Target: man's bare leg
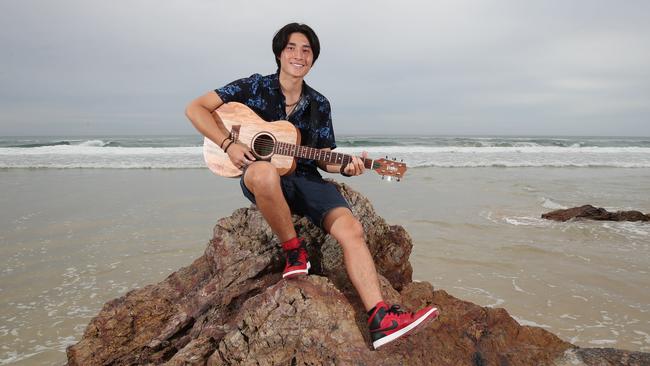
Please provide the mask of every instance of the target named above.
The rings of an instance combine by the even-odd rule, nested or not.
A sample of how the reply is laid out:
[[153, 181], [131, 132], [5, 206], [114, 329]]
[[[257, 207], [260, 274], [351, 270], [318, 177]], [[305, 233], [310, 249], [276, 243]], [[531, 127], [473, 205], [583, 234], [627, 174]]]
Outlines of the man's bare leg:
[[278, 237], [280, 242], [284, 242], [297, 236], [292, 220], [290, 210], [282, 191], [280, 181], [280, 177], [275, 166], [268, 162], [259, 161], [251, 164], [248, 168], [244, 178], [244, 182], [247, 188], [254, 194], [257, 207], [273, 231]]
[[377, 274], [374, 263], [364, 239], [362, 226], [347, 208], [336, 208], [326, 215], [324, 222], [324, 228], [339, 242], [343, 249], [345, 265], [349, 277], [360, 296], [368, 315], [368, 324], [373, 347], [376, 349], [401, 337], [421, 329], [438, 316], [439, 312], [437, 308], [430, 306], [425, 307], [416, 312], [407, 312], [391, 307], [382, 300]]
[[349, 209], [344, 207], [339, 207], [330, 211], [324, 219], [323, 225], [326, 231], [334, 237], [339, 243], [343, 249], [344, 263], [349, 277], [353, 285], [359, 294], [366, 310], [370, 310], [382, 300], [377, 274], [373, 259], [369, 251], [365, 241], [363, 228], [360, 222], [354, 217]]

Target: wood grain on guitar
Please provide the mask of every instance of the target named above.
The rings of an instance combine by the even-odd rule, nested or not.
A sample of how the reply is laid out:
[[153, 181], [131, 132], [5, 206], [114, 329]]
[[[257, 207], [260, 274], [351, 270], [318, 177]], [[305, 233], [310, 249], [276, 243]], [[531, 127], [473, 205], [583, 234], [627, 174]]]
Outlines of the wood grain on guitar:
[[[290, 174], [296, 167], [295, 158], [305, 158], [335, 164], [346, 164], [352, 160], [352, 155], [317, 149], [300, 145], [300, 132], [291, 122], [281, 121], [268, 122], [262, 119], [253, 111], [242, 103], [231, 102], [222, 105], [214, 113], [220, 117], [225, 127], [237, 141], [248, 146], [257, 159], [269, 161], [277, 168], [280, 175]], [[225, 177], [237, 177], [242, 174], [242, 170], [236, 167], [230, 160], [229, 156], [221, 150], [219, 146], [209, 139], [205, 137], [203, 149], [204, 158], [209, 169], [216, 174]], [[406, 164], [386, 159], [375, 159], [362, 158], [365, 168], [374, 170], [383, 177], [390, 178], [394, 177], [399, 181], [404, 175], [407, 169]]]

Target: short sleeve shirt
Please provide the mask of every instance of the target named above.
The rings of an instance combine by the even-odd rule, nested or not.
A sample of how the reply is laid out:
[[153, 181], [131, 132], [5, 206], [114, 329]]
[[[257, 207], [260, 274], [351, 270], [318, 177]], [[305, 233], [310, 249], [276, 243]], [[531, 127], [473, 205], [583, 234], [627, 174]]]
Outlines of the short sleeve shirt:
[[[324, 96], [310, 87], [303, 80], [302, 96], [294, 110], [288, 117], [286, 113], [285, 98], [280, 88], [278, 73], [264, 76], [255, 73], [249, 77], [236, 80], [222, 87], [214, 90], [224, 102], [241, 102], [253, 110], [264, 120], [270, 122], [280, 120], [287, 120], [300, 130], [302, 145], [320, 149], [325, 148], [336, 148], [334, 133], [332, 123], [330, 103]], [[297, 166], [297, 171], [318, 174], [316, 160], [298, 159]]]

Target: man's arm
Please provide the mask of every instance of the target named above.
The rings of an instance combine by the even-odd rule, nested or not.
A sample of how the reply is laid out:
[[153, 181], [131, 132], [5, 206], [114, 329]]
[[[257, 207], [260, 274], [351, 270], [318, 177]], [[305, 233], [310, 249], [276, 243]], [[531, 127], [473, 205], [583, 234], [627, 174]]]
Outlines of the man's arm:
[[225, 142], [229, 135], [229, 131], [226, 129], [218, 115], [213, 115], [212, 112], [225, 103], [223, 101], [218, 94], [212, 91], [201, 96], [190, 102], [186, 108], [185, 113], [196, 129], [209, 139], [219, 146], [223, 149], [226, 149], [231, 161], [238, 167], [242, 167], [255, 160], [255, 158], [246, 146], [229, 142]]
[[[359, 157], [353, 156], [353, 160], [342, 169], [342, 166], [339, 164], [329, 164], [323, 161], [318, 161], [318, 166], [323, 170], [329, 173], [344, 173], [349, 176], [354, 176], [359, 175], [364, 173], [365, 169], [363, 162]], [[364, 151], [362, 154], [363, 159], [367, 157], [367, 152]], [[327, 151], [331, 151], [331, 148], [324, 148], [320, 150]]]
[[198, 131], [218, 145], [229, 136], [229, 133], [218, 116], [213, 118], [212, 112], [224, 103], [217, 93], [211, 91], [195, 99], [188, 104], [184, 113]]

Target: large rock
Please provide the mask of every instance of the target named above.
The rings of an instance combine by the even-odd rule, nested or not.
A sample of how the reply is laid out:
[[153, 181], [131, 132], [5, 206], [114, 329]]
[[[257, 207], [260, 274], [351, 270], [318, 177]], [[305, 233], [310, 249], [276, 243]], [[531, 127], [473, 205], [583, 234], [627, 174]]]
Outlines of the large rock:
[[[107, 303], [96, 317], [91, 320], [81, 340], [67, 350], [69, 365], [195, 364], [222, 365], [514, 365], [576, 364], [601, 365], [650, 363], [649, 355], [608, 349], [580, 349], [537, 327], [521, 326], [503, 309], [483, 307], [457, 299], [425, 282], [411, 282], [412, 269], [408, 259], [412, 246], [410, 237], [402, 227], [389, 225], [375, 213], [368, 200], [341, 184], [340, 189], [364, 225], [370, 250], [377, 264], [382, 292], [387, 300], [413, 310], [428, 304], [436, 304], [442, 312], [438, 320], [417, 334], [387, 345], [376, 351], [370, 345], [365, 311], [345, 272], [340, 248], [334, 240], [303, 218], [293, 217], [299, 234], [307, 239], [312, 269], [311, 276], [289, 280], [281, 279], [283, 260], [278, 242], [255, 207], [236, 210], [231, 216], [219, 220], [205, 254], [188, 267], [179, 270], [160, 283], [135, 290]], [[600, 357], [598, 351], [609, 356]]]
[[591, 205], [583, 205], [583, 206], [557, 210], [542, 214], [542, 218], [557, 221], [567, 221], [574, 218], [579, 219], [603, 220], [612, 221], [650, 221], [650, 216], [638, 211], [624, 211], [610, 212], [602, 208], [597, 208]]

